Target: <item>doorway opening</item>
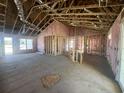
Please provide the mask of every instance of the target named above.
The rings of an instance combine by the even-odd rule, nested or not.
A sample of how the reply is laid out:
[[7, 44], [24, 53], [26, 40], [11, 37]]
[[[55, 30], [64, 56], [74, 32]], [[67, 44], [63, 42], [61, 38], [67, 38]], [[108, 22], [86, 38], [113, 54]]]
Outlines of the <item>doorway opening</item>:
[[4, 43], [5, 55], [12, 55], [13, 53], [13, 42], [12, 37], [4, 37]]

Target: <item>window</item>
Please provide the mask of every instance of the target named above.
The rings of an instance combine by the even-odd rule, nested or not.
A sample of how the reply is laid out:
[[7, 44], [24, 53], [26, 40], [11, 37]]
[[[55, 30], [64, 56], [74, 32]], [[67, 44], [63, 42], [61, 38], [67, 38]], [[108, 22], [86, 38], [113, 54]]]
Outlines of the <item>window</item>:
[[4, 43], [5, 55], [12, 55], [13, 53], [13, 44], [12, 37], [4, 37]]
[[110, 41], [112, 37], [111, 38], [111, 34], [110, 35], [109, 33], [108, 38]]
[[26, 39], [20, 39], [20, 50], [26, 50]]
[[108, 46], [111, 47], [112, 43], [112, 33], [109, 33], [108, 36]]
[[20, 50], [33, 49], [33, 40], [31, 39], [20, 39]]
[[33, 40], [31, 39], [27, 39], [27, 49], [33, 49]]
[[69, 43], [69, 47], [70, 49], [74, 49], [75, 47], [74, 48], [75, 44], [75, 39], [74, 38], [70, 38]]
[[70, 42], [70, 48], [73, 48], [74, 42], [72, 39]]

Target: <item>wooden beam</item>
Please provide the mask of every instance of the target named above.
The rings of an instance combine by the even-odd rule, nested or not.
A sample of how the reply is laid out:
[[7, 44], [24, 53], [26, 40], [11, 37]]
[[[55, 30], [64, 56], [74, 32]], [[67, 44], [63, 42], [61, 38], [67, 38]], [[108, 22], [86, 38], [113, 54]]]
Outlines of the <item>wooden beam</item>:
[[79, 26], [91, 28], [98, 29], [102, 29], [109, 28], [109, 26], [101, 27], [97, 27], [85, 25], [76, 25]]
[[102, 26], [104, 27], [99, 26], [98, 28], [98, 26], [94, 27], [96, 26], [89, 24], [79, 24], [75, 25], [70, 24], [71, 26], [75, 26], [79, 27], [77, 26], [86, 27], [97, 29], [103, 29], [111, 27], [107, 25]]
[[23, 23], [31, 27], [32, 28], [36, 28], [38, 30], [40, 29], [35, 27], [37, 26], [33, 24], [32, 24], [29, 22], [25, 20], [22, 20]]
[[[59, 1], [54, 2], [56, 1], [52, 1], [55, 3], [51, 6], [53, 7], [48, 6], [48, 2], [47, 4], [38, 5], [33, 7], [30, 11], [27, 17], [28, 18], [29, 17], [31, 12], [32, 12], [32, 10], [38, 7], [39, 8], [40, 7], [42, 7], [40, 8], [45, 7], [49, 10], [53, 10], [53, 9], [58, 2], [63, 1], [61, 0], [57, 0]], [[37, 25], [36, 27], [38, 27], [42, 21], [44, 20], [44, 18], [46, 18], [48, 16], [48, 12], [45, 17], [44, 16], [43, 20], [41, 20]], [[29, 34], [31, 35], [32, 34], [34, 30]], [[55, 10], [53, 13], [57, 14], [56, 13]], [[53, 2], [49, 2], [49, 4], [51, 3]], [[39, 30], [41, 30], [40, 28]], [[39, 32], [38, 30], [37, 32]], [[41, 11], [42, 13], [42, 10]], [[41, 28], [42, 28], [42, 27], [41, 26]]]
[[36, 35], [40, 32], [43, 32], [41, 31], [44, 26], [49, 23], [49, 21], [53, 20], [51, 19], [50, 19], [40, 28], [41, 29], [37, 31], [34, 35]]
[[40, 28], [40, 32], [43, 28], [43, 27], [47, 25], [52, 19], [50, 19]]
[[89, 8], [99, 8], [112, 7], [117, 7], [124, 6], [124, 4], [118, 4], [114, 5], [100, 6], [97, 4], [92, 4], [94, 5], [89, 5], [77, 6], [67, 7], [54, 9], [52, 10], [42, 10], [42, 12], [47, 12], [56, 11], [60, 10], [58, 11], [63, 10], [73, 10], [82, 9], [83, 10], [85, 8], [89, 9], [87, 8], [91, 9]]
[[[101, 25], [98, 25], [95, 27], [94, 25], [90, 24], [80, 23], [82, 24], [76, 24], [78, 25], [87, 26], [93, 27], [98, 28], [102, 28], [107, 27], [110, 27], [110, 25], [103, 25], [105, 26], [102, 25], [102, 27], [101, 26]], [[71, 24], [70, 23], [70, 25], [71, 25]], [[75, 25], [75, 26], [76, 26], [76, 25]]]
[[[40, 26], [39, 25], [43, 22], [43, 20], [47, 18], [47, 14], [46, 16], [44, 16], [42, 20], [36, 25], [36, 28]], [[33, 29], [29, 35], [31, 36], [33, 32], [35, 29], [34, 30]], [[39, 30], [41, 30], [40, 28]], [[38, 30], [38, 32], [39, 32], [39, 31]]]
[[72, 5], [74, 1], [75, 0], [72, 0], [69, 6], [69, 8], [64, 12], [67, 13], [68, 12]]
[[14, 22], [11, 34], [13, 33], [18, 20], [18, 14]]
[[54, 16], [58, 15], [56, 16], [65, 16], [72, 15], [76, 16], [80, 15], [78, 16], [87, 15], [87, 16], [94, 15], [92, 16], [101, 15], [107, 16], [110, 15], [117, 16], [119, 14], [115, 13], [65, 13], [67, 14], [61, 13], [58, 13], [54, 14], [49, 14], [49, 15]]
[[6, 5], [2, 3], [0, 3], [0, 5], [6, 7]]
[[81, 27], [85, 29], [87, 29], [99, 31], [108, 31], [109, 30], [109, 26], [108, 28], [98, 28], [87, 26], [77, 25], [77, 27]]
[[[84, 7], [84, 11], [88, 12], [89, 13], [94, 13], [92, 11], [85, 8]], [[99, 22], [103, 23], [102, 22], [102, 19], [101, 21], [100, 16], [97, 15], [96, 17], [98, 18]]]
[[[31, 24], [35, 24], [34, 23], [40, 15], [41, 13], [41, 11], [40, 11], [31, 23]], [[30, 27], [30, 25], [25, 32], [26, 33], [29, 31]], [[36, 27], [37, 27], [37, 26], [36, 25]]]
[[[61, 21], [65, 21], [70, 22], [74, 22], [87, 23], [92, 23], [101, 24], [100, 22], [94, 21], [89, 21], [77, 20], [58, 20]], [[103, 22], [105, 23], [102, 23], [103, 24], [107, 24], [107, 22]], [[108, 24], [110, 24], [109, 22]]]
[[[58, 1], [56, 2], [52, 5], [52, 7], [47, 6], [49, 5], [45, 5], [48, 10], [50, 9], [50, 10], [54, 9], [55, 5], [59, 2], [61, 1]], [[48, 15], [48, 12], [45, 17], [43, 19], [43, 20], [42, 20], [38, 23], [36, 27], [40, 25], [40, 24]], [[41, 29], [42, 31], [42, 29], [47, 23], [47, 22], [51, 21], [50, 20], [48, 21], [43, 25], [39, 31], [37, 31], [36, 35]], [[30, 33], [30, 36], [33, 32], [33, 31]], [[55, 12], [54, 12], [55, 14], [57, 13]], [[42, 11], [42, 10], [41, 9], [41, 11]]]
[[54, 9], [55, 7], [58, 3], [59, 2], [55, 2], [52, 6], [51, 9]]
[[1, 14], [0, 12], [0, 16], [5, 16], [5, 14]]
[[[98, 20], [98, 18], [85, 17], [79, 17], [81, 18], [77, 17], [54, 17], [55, 19], [60, 20], [68, 20], [66, 19], [71, 20]], [[103, 18], [99, 18], [104, 21], [108, 21], [108, 19]], [[110, 21], [114, 21], [114, 19], [110, 19]]]
[[19, 31], [18, 34], [20, 34], [22, 29], [23, 29], [23, 26], [21, 26]]
[[[27, 16], [26, 17], [26, 21], [28, 19], [30, 15], [33, 11], [35, 8], [39, 8], [43, 9], [41, 8], [46, 7], [46, 5], [56, 2], [58, 2], [56, 0], [55, 1], [44, 3], [43, 3], [40, 5], [33, 6], [30, 10]], [[61, 1], [63, 0], [59, 0]]]
[[6, 30], [6, 26], [7, 22], [6, 24], [7, 20], [6, 19], [8, 6], [8, 0], [6, 0], [5, 5], [6, 3], [5, 11], [4, 9], [5, 14], [3, 14], [4, 19], [3, 32], [3, 34]]
[[3, 21], [5, 20], [0, 20], [1, 23], [5, 22]]

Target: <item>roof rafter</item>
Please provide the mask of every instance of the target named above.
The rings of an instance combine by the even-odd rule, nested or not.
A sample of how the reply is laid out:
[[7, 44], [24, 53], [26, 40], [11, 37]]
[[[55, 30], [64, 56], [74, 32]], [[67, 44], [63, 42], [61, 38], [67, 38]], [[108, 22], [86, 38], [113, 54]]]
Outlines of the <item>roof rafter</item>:
[[[95, 21], [89, 21], [77, 20], [58, 20], [61, 21], [71, 22], [75, 22], [86, 23], [91, 23], [100, 24], [102, 23]], [[105, 22], [103, 23], [102, 24], [108, 24]], [[108, 23], [109, 25], [109, 22]]]
[[49, 15], [54, 16], [58, 15], [57, 16], [61, 15], [62, 16], [66, 16], [71, 15], [72, 17], [72, 15], [76, 16], [74, 15], [78, 16], [79, 15], [80, 16], [85, 15], [89, 16], [92, 15], [96, 16], [97, 15], [105, 15], [103, 16], [107, 15], [106, 16], [110, 15], [117, 16], [119, 14], [115, 13], [65, 13], [67, 14], [61, 13], [58, 13], [54, 14], [49, 14]]
[[[86, 17], [54, 17], [55, 19], [62, 20], [60, 19], [67, 20], [67, 19], [70, 20], [98, 20], [98, 18]], [[108, 19], [104, 18], [99, 18], [103, 21], [108, 21]], [[114, 21], [114, 19], [110, 19], [109, 21]]]
[[[86, 9], [93, 8], [98, 8], [111, 7], [117, 7], [124, 6], [124, 4], [118, 4], [114, 5], [100, 6], [97, 4], [92, 4], [94, 5], [89, 5], [75, 6], [70, 7], [58, 8], [52, 10], [52, 11], [56, 11], [60, 10], [58, 11], [63, 10], [69, 10], [67, 9], [71, 10], [74, 10], [88, 8]], [[44, 10], [41, 12], [51, 12], [51, 10]]]
[[0, 5], [6, 7], [6, 5], [2, 3], [0, 3]]

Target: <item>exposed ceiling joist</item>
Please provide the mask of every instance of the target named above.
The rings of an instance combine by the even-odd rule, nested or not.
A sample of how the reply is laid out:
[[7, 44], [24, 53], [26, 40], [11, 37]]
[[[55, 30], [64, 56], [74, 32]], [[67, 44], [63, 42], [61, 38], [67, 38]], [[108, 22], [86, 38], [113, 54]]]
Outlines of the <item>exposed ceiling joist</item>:
[[[45, 18], [46, 20], [47, 14], [36, 26], [36, 27], [40, 27], [39, 26], [43, 21]], [[35, 32], [35, 29], [31, 31], [30, 36], [33, 32], [34, 30]], [[42, 26], [38, 31], [38, 33], [40, 29], [41, 31]]]
[[50, 18], [40, 29], [41, 30], [39, 30], [33, 35], [36, 35], [40, 32], [42, 32], [42, 29], [52, 20], [54, 20]]
[[[92, 11], [85, 8], [84, 9], [85, 11], [89, 13], [94, 13]], [[99, 22], [101, 22], [103, 21], [99, 18], [101, 17], [97, 15], [96, 17], [98, 18]]]
[[103, 31], [106, 31], [110, 28], [97, 28], [90, 26], [86, 26], [78, 25], [75, 27], [81, 27], [85, 29], [95, 30], [96, 31], [101, 31], [99, 32]]
[[17, 16], [13, 25], [13, 26], [11, 34], [14, 32], [15, 27], [17, 23], [18, 18], [18, 14]]
[[78, 25], [78, 26], [90, 28], [91, 30], [91, 28], [94, 29], [100, 30], [103, 29], [108, 29], [108, 27], [104, 28], [106, 27], [99, 28], [99, 27], [88, 26], [82, 25]]
[[6, 5], [2, 3], [0, 3], [0, 5], [6, 7]]
[[[39, 12], [36, 17], [35, 17], [31, 23], [31, 24], [35, 24], [34, 23], [39, 16], [40, 16], [41, 12]], [[30, 29], [30, 25], [25, 32], [26, 34]], [[38, 28], [37, 25], [36, 28]]]
[[[68, 20], [66, 19], [71, 20], [94, 20], [98, 21], [98, 18], [86, 17], [54, 17], [55, 19], [62, 20]], [[104, 18], [99, 18], [103, 21], [108, 21], [108, 19]], [[114, 19], [110, 19], [109, 21], [114, 21]]]
[[[83, 23], [89, 23], [93, 24], [93, 23], [97, 24], [101, 24], [100, 22], [94, 21], [89, 21], [77, 20], [58, 20], [60, 21], [64, 21], [71, 22], [80, 23], [78, 22]], [[105, 24], [107, 24], [105, 21], [103, 24], [102, 22], [103, 26]], [[108, 23], [109, 24], [109, 21]]]
[[64, 12], [67, 13], [68, 12], [72, 5], [74, 1], [75, 0], [72, 0], [69, 6], [69, 8]]
[[5, 22], [3, 21], [5, 20], [0, 20], [1, 23]]
[[[18, 0], [17, 1], [15, 0], [15, 3], [19, 11], [19, 15], [22, 21], [23, 22], [30, 26], [29, 28], [32, 28], [32, 27], [39, 31], [40, 29], [38, 28], [38, 26], [36, 26], [33, 24], [34, 21], [31, 23], [26, 20], [27, 20], [32, 12], [32, 10], [38, 7], [38, 8], [43, 8], [43, 7], [46, 7], [49, 10], [49, 9], [52, 10], [55, 7], [56, 4], [61, 1], [63, 1], [63, 0], [60, 0], [58, 1], [58, 0], [57, 1], [47, 2], [47, 3], [44, 3], [41, 0], [37, 0], [40, 3], [40, 5], [34, 6], [30, 10], [26, 18], [24, 18], [24, 12], [23, 11], [22, 5], [21, 2]], [[53, 5], [52, 8], [50, 6], [48, 6], [49, 4], [54, 3]], [[37, 17], [34, 18], [37, 19]], [[28, 29], [27, 31], [30, 30]], [[55, 4], [55, 3], [57, 3]], [[55, 2], [55, 3], [54, 2]], [[55, 12], [54, 12], [55, 13]], [[34, 31], [34, 30], [33, 31]]]
[[[99, 25], [99, 27], [97, 27], [92, 24], [85, 23], [75, 24], [73, 22], [73, 26], [78, 26], [79, 25], [83, 27], [83, 26], [87, 26], [95, 28], [109, 28], [109, 25], [106, 25], [102, 26], [104, 25]], [[72, 25], [72, 23], [69, 24]]]
[[[42, 9], [42, 8], [48, 6], [46, 7], [50, 7], [48, 5], [53, 3], [53, 4], [57, 2], [65, 1], [67, 0], [53, 0], [53, 1], [40, 4], [40, 5], [33, 6], [30, 10], [28, 15], [32, 12], [32, 10], [37, 8]], [[50, 9], [51, 12], [53, 9]], [[42, 10], [42, 12], [43, 12], [43, 11]], [[27, 17], [28, 17], [29, 16], [27, 16]]]
[[0, 12], [0, 16], [5, 16], [5, 14], [1, 14]]
[[58, 17], [59, 15], [64, 16], [69, 16], [67, 15], [71, 16], [69, 15], [74, 16], [79, 16], [77, 15], [81, 16], [86, 15], [86, 16], [95, 15], [93, 16], [102, 15], [106, 16], [105, 15], [107, 16], [110, 15], [117, 16], [119, 14], [113, 13], [112, 13], [108, 12], [110, 13], [65, 13], [67, 14], [62, 13], [50, 14], [48, 15], [55, 16], [57, 15]]
[[[20, 18], [20, 19], [23, 23], [29, 25], [32, 29], [32, 27], [35, 28], [37, 27], [35, 25], [31, 23], [26, 20], [25, 20], [23, 8], [22, 6], [23, 6], [21, 2], [18, 0], [14, 0], [15, 3], [18, 10], [18, 15]], [[39, 28], [36, 29], [39, 30]]]
[[[91, 9], [95, 8], [99, 8], [112, 7], [117, 7], [124, 6], [124, 4], [118, 4], [114, 5], [100, 6], [97, 4], [92, 4], [94, 5], [90, 5], [76, 6], [69, 7], [59, 8], [53, 9], [52, 11], [59, 11], [62, 10], [60, 11], [64, 10], [68, 10], [68, 9], [70, 10], [74, 10], [88, 8], [86, 9], [93, 8]], [[44, 10], [41, 12], [52, 12], [50, 11], [52, 10]]]
[[[20, 16], [22, 16], [22, 23], [26, 24], [26, 27], [25, 27], [28, 32], [27, 31], [26, 35], [36, 35], [38, 34], [52, 22], [51, 19], [54, 19], [60, 21], [65, 24], [72, 26], [78, 26], [85, 27], [90, 29], [94, 29], [94, 28], [98, 30], [100, 29], [100, 30], [104, 28], [109, 29], [112, 24], [118, 15], [124, 5], [124, 4], [118, 4], [120, 3], [119, 0], [117, 1], [112, 0], [108, 1], [109, 0], [103, 0], [105, 1], [100, 3], [102, 4], [99, 4], [98, 0], [88, 0], [90, 1], [84, 0], [85, 1], [77, 0], [27, 0], [25, 1], [27, 2], [23, 3], [18, 2], [21, 0], [14, 0], [16, 3], [17, 9], [19, 13]], [[41, 13], [40, 15], [40, 11], [42, 11]], [[1, 18], [2, 20], [2, 16], [1, 14]], [[17, 26], [19, 24], [18, 22]], [[1, 7], [1, 3], [0, 5]], [[50, 17], [50, 21], [49, 19]], [[20, 8], [22, 9], [19, 9]], [[46, 16], [48, 17], [45, 17]], [[73, 24], [75, 25], [72, 25]]]
[[49, 19], [40, 29], [39, 31], [41, 31], [45, 25], [46, 26], [49, 22], [51, 20], [53, 19]]

